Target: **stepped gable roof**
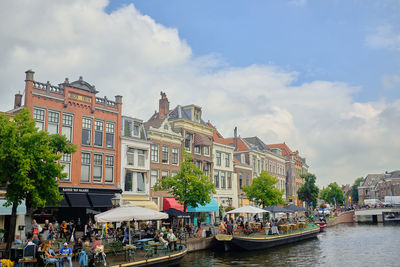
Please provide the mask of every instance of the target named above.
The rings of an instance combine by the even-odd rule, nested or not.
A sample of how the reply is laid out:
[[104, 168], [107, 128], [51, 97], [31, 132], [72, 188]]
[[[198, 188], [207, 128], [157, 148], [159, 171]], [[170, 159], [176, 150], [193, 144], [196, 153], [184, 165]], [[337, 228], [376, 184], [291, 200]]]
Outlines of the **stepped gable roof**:
[[290, 160], [290, 155], [292, 155], [294, 154], [291, 150], [285, 143], [280, 143], [282, 144], [269, 144], [268, 147], [272, 149], [276, 148], [281, 150], [282, 152], [282, 156], [286, 158], [288, 160]]
[[375, 187], [377, 183], [385, 177], [385, 174], [368, 174], [364, 180], [362, 186], [367, 187]]
[[244, 138], [247, 142], [248, 143], [257, 150], [263, 151], [267, 150], [271, 150], [270, 149], [261, 139], [256, 136], [254, 137], [250, 137]]
[[95, 86], [94, 85], [90, 85], [88, 82], [84, 81], [82, 76], [80, 76], [78, 80], [71, 83], [65, 83], [61, 85], [71, 87], [77, 89], [78, 89], [95, 94], [99, 93], [98, 92], [95, 88]]

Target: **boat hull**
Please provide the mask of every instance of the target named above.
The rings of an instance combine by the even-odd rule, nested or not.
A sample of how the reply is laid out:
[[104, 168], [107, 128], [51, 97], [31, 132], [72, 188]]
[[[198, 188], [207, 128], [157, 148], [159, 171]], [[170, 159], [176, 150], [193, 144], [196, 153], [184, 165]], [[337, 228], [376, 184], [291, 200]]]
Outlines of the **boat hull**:
[[308, 239], [315, 238], [320, 231], [319, 227], [311, 230], [290, 234], [273, 236], [257, 237], [233, 236], [231, 240], [222, 241], [218, 241], [223, 247], [225, 251], [230, 250], [237, 248], [237, 249], [250, 251], [255, 250], [259, 250], [268, 248], [292, 243]]
[[179, 264], [183, 258], [187, 253], [187, 249], [186, 249], [182, 251], [174, 254], [152, 258], [151, 258], [147, 260], [143, 260], [139, 261], [120, 264], [113, 266], [114, 267], [122, 267], [135, 266], [133, 267], [140, 266], [174, 266], [179, 265]]

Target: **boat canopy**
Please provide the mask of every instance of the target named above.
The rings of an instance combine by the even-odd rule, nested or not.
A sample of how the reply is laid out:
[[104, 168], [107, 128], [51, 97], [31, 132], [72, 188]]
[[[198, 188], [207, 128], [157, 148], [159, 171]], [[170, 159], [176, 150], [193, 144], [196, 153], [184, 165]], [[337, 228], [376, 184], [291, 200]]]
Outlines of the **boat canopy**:
[[217, 201], [213, 198], [211, 196], [211, 201], [204, 206], [193, 207], [189, 206], [188, 205], [188, 209], [187, 207], [188, 212], [218, 212], [219, 210]]
[[293, 205], [295, 204], [291, 204], [285, 207], [285, 209], [286, 209], [293, 212], [302, 211], [306, 211], [308, 210], [304, 208], [299, 206]]
[[294, 211], [289, 210], [284, 207], [274, 206], [268, 206], [264, 208], [264, 210], [274, 213], [278, 213], [282, 212], [286, 213], [290, 212], [290, 213]]
[[149, 220], [157, 220], [166, 219], [169, 217], [168, 214], [162, 212], [156, 211], [149, 209], [131, 205], [123, 205], [125, 206], [118, 207], [99, 214], [95, 215], [96, 222], [119, 222], [136, 220], [140, 221]]
[[267, 211], [256, 207], [250, 206], [246, 206], [242, 207], [232, 210], [226, 213], [229, 213], [227, 214], [238, 213], [252, 213], [250, 214], [262, 213], [269, 212]]

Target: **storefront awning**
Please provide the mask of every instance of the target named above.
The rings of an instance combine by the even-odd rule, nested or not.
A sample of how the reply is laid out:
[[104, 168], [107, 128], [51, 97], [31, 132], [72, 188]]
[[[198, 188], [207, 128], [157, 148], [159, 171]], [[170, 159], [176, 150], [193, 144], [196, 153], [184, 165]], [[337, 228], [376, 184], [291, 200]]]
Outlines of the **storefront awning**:
[[92, 207], [111, 207], [113, 206], [111, 200], [114, 196], [114, 194], [101, 194], [89, 193], [88, 195], [92, 203]]
[[156, 203], [150, 200], [147, 201], [143, 200], [133, 200], [129, 201], [126, 201], [127, 204], [136, 206], [153, 210], [158, 211], [159, 211], [159, 209]]
[[184, 206], [181, 204], [179, 204], [177, 200], [173, 198], [163, 198], [163, 210], [167, 210], [168, 209], [173, 208], [177, 210], [183, 211], [184, 210]]
[[[11, 215], [12, 211], [12, 206], [8, 206], [8, 207], [3, 206], [6, 201], [5, 199], [0, 199], [0, 215]], [[17, 215], [24, 215], [26, 214], [26, 210], [25, 201], [21, 201], [23, 202], [17, 207]]]
[[90, 207], [90, 204], [86, 193], [67, 193], [69, 201], [71, 205], [71, 207]]
[[188, 212], [218, 212], [218, 205], [217, 201], [213, 198], [211, 198], [211, 201], [204, 206], [199, 206], [194, 208], [194, 207], [189, 206], [188, 208]]

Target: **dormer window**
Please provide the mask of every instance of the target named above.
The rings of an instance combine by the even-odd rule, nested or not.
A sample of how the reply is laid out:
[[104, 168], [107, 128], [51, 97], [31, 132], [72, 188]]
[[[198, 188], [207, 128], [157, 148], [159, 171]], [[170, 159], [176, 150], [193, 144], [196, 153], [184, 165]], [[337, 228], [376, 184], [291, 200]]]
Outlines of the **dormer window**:
[[196, 109], [194, 109], [194, 121], [199, 122], [200, 122], [201, 115], [200, 110]]
[[133, 135], [135, 136], [139, 136], [139, 125], [134, 125], [133, 130]]

